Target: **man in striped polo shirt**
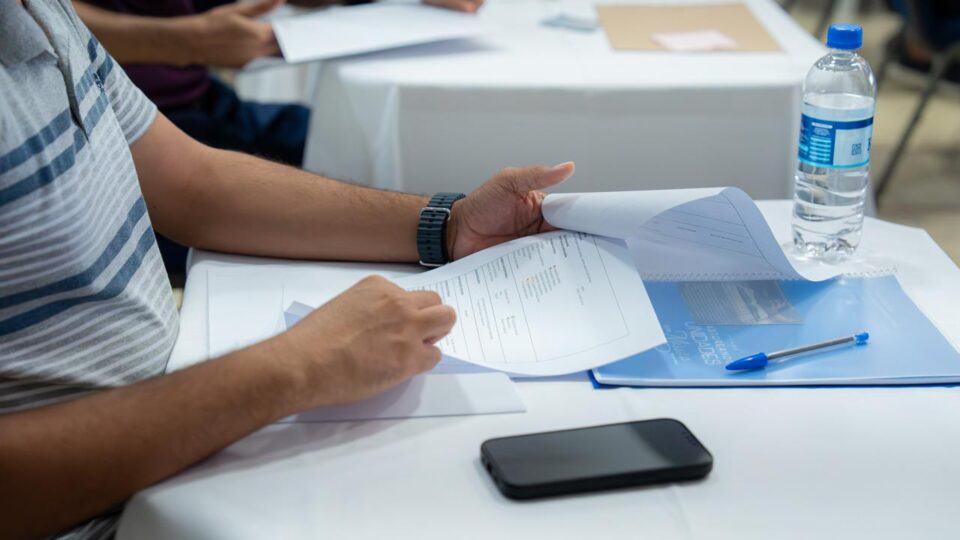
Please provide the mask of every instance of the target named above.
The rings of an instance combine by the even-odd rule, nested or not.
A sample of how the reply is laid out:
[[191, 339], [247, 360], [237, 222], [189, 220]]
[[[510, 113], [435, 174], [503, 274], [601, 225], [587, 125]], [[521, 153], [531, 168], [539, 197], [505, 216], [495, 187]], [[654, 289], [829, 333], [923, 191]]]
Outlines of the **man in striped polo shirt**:
[[[0, 533], [0, 537], [31, 537], [61, 533], [74, 538], [99, 538], [112, 534], [119, 505], [136, 491], [181, 470], [269, 422], [301, 410], [367, 398], [435, 365], [441, 354], [433, 344], [451, 329], [456, 315], [431, 292], [406, 292], [382, 278], [365, 279], [283, 334], [243, 350], [167, 375], [162, 375], [177, 332], [177, 316], [155, 242], [154, 229], [184, 244], [215, 250], [287, 258], [395, 261], [417, 261], [417, 220], [427, 198], [356, 187], [247, 156], [206, 147], [180, 132], [141, 94], [77, 18], [68, 0], [0, 0]], [[504, 241], [546, 229], [541, 213], [542, 189], [559, 183], [572, 173], [572, 163], [555, 166], [505, 170], [453, 206], [443, 246], [452, 259]]]

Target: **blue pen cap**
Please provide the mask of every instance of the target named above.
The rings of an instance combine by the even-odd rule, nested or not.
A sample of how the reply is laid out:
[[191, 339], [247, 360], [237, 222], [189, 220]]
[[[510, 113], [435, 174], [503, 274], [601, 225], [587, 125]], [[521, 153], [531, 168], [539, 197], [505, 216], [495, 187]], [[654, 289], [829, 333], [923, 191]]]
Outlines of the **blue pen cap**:
[[862, 332], [854, 336], [855, 340], [855, 345], [862, 345], [866, 344], [869, 338], [869, 332]]
[[739, 359], [726, 365], [726, 370], [742, 370], [759, 369], [768, 365], [769, 361], [768, 356], [764, 353], [760, 353]]
[[844, 50], [856, 50], [862, 48], [863, 36], [863, 30], [859, 25], [853, 24], [834, 24], [829, 27], [826, 45], [830, 48]]

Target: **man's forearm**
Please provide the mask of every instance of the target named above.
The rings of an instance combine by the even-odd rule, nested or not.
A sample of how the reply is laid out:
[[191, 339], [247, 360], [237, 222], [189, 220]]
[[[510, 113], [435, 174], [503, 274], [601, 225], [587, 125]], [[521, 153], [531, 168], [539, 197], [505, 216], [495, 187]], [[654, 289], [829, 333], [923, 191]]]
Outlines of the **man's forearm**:
[[216, 360], [130, 386], [52, 406], [0, 416], [0, 537], [31, 537], [54, 533], [117, 505], [141, 489], [171, 475], [217, 451], [241, 437], [278, 418], [294, 412], [293, 396], [302, 395], [296, 370], [286, 368], [273, 340]]
[[427, 197], [378, 190], [335, 181], [321, 176], [238, 153], [210, 150], [208, 159], [204, 160], [204, 182], [195, 184], [194, 210], [206, 216], [203, 226], [193, 228], [199, 233], [192, 244], [201, 248], [258, 255], [302, 259], [417, 262], [416, 231], [420, 209], [429, 201]]
[[243, 154], [209, 148], [187, 137], [161, 114], [153, 125], [131, 148], [154, 227], [164, 235], [185, 244], [206, 249], [255, 255], [304, 259], [372, 261], [417, 261], [416, 230], [420, 210], [429, 199], [423, 197], [376, 190], [347, 184]]
[[176, 66], [185, 66], [196, 62], [190, 55], [192, 35], [191, 21], [190, 17], [178, 17], [166, 18], [142, 16], [112, 12], [80, 1], [74, 1], [74, 6], [81, 19], [116, 60], [124, 64], [137, 63], [166, 64]]

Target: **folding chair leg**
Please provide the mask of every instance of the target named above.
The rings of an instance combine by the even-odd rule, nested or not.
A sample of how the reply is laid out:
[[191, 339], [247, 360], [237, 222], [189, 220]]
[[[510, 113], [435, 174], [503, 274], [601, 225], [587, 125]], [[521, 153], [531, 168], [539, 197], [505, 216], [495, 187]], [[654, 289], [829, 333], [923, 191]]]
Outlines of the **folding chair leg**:
[[884, 47], [884, 55], [881, 61], [878, 69], [876, 73], [876, 81], [878, 90], [885, 80], [890, 63], [894, 61], [906, 38], [907, 28], [905, 24], [898, 32]]
[[933, 63], [927, 86], [924, 90], [907, 127], [901, 137], [884, 171], [875, 184], [875, 198], [879, 206], [883, 194], [887, 187], [902, 154], [927, 105], [930, 98], [934, 93], [939, 82], [944, 75], [948, 66], [952, 63], [956, 54], [938, 55]]

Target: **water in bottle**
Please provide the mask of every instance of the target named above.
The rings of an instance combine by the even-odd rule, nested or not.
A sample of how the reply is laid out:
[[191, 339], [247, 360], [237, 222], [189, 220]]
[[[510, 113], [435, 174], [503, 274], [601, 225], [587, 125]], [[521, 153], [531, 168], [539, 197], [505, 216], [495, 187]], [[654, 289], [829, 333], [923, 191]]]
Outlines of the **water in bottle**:
[[830, 26], [827, 42], [830, 52], [815, 63], [804, 80], [798, 167], [795, 179], [793, 226], [794, 245], [802, 255], [819, 259], [836, 260], [852, 253], [859, 246], [867, 191], [873, 119], [875, 106], [876, 82], [870, 66], [857, 52], [862, 44], [862, 29], [856, 25], [843, 24]]

